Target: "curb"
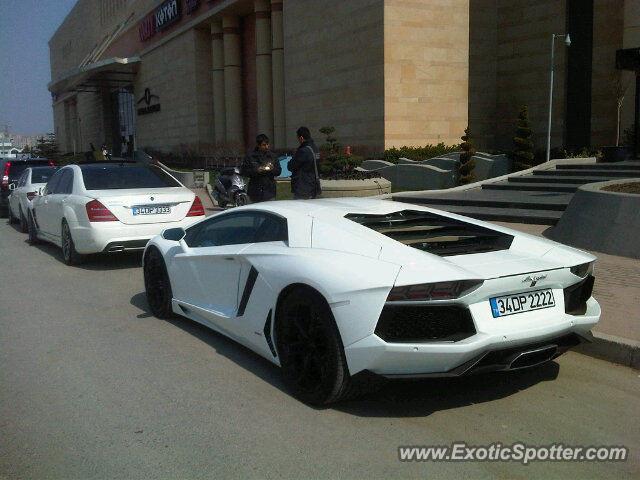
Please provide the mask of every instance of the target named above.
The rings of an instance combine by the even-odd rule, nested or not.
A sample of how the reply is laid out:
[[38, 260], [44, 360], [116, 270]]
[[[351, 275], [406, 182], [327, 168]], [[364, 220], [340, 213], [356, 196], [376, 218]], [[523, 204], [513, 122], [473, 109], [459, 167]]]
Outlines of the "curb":
[[640, 342], [635, 341], [628, 339], [597, 332], [592, 332], [590, 339], [592, 343], [584, 343], [574, 348], [574, 351], [586, 355], [630, 367], [640, 371]]

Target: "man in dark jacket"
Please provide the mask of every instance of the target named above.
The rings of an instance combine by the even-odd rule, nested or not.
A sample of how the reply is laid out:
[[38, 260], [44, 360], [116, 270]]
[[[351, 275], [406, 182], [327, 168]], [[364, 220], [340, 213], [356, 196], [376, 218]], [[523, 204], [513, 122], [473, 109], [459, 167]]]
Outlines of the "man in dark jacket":
[[313, 140], [307, 127], [300, 127], [296, 132], [300, 145], [294, 155], [293, 159], [288, 162], [288, 168], [291, 173], [291, 190], [294, 195], [294, 199], [307, 199], [316, 198], [321, 193], [319, 190], [319, 179], [317, 173], [319, 156], [319, 151]]
[[248, 194], [253, 204], [254, 203], [276, 199], [276, 183], [275, 178], [281, 174], [281, 166], [275, 154], [270, 149], [269, 139], [265, 134], [261, 134], [256, 137], [256, 146], [254, 150], [248, 153], [244, 159], [241, 169], [241, 174], [249, 178]]

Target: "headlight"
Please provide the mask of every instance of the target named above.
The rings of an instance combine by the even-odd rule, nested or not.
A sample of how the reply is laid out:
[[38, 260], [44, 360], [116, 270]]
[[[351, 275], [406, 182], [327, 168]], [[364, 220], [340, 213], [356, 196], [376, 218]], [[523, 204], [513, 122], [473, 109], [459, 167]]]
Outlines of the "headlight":
[[462, 281], [455, 281], [414, 285], [394, 287], [389, 294], [387, 300], [388, 302], [399, 301], [422, 301], [455, 299], [470, 293], [480, 287], [484, 281], [481, 280], [466, 280]]
[[571, 273], [579, 277], [584, 278], [589, 275], [593, 273], [594, 262], [589, 262], [583, 264], [577, 265], [570, 268]]

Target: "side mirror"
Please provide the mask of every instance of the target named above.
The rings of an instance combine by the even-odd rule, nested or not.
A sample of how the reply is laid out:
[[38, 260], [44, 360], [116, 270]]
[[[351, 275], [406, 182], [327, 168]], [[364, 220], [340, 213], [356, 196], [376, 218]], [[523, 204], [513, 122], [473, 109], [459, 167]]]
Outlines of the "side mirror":
[[13, 183], [9, 184], [9, 190], [12, 191], [16, 189], [17, 188], [17, 184], [16, 183]]
[[180, 227], [175, 227], [177, 228], [172, 228], [164, 230], [161, 235], [163, 239], [178, 242], [184, 238], [186, 234], [185, 230]]

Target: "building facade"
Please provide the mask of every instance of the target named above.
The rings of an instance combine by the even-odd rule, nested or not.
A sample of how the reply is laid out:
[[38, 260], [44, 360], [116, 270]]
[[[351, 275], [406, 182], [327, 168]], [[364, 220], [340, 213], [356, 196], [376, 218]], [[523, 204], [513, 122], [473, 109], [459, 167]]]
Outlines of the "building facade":
[[[614, 141], [616, 105], [609, 87], [616, 70], [616, 51], [640, 46], [638, 1], [625, 0], [384, 0], [79, 0], [50, 41], [54, 127], [61, 151], [83, 151], [106, 142], [116, 153], [126, 141], [141, 149], [172, 150], [185, 146], [196, 151], [222, 145], [244, 148], [253, 144], [256, 133], [267, 133], [277, 149], [294, 147], [296, 127], [307, 125], [315, 135], [322, 126], [334, 126], [340, 142], [378, 152], [391, 146], [458, 143], [467, 125], [482, 148], [509, 148], [519, 107], [528, 104], [537, 146], [546, 138], [551, 34], [571, 32], [573, 43], [569, 49], [557, 42], [552, 145], [607, 145]], [[623, 110], [623, 126], [630, 127], [635, 117], [635, 83], [629, 89]], [[634, 72], [623, 73], [630, 83]]]

